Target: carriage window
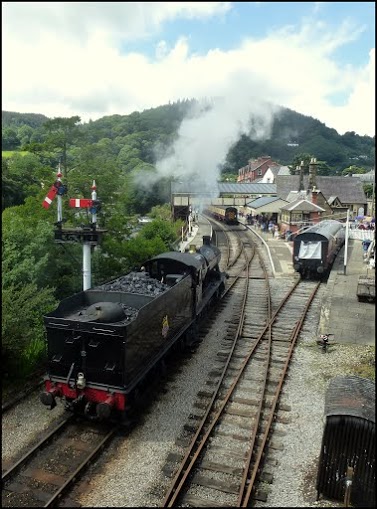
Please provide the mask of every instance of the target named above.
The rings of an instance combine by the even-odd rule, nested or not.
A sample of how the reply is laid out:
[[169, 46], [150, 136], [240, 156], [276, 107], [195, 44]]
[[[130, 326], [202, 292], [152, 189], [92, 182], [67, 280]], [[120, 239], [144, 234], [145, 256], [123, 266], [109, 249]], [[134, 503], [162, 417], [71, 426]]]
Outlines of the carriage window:
[[298, 257], [301, 259], [321, 259], [322, 251], [321, 246], [322, 248], [322, 246], [321, 242], [305, 242], [301, 241], [299, 251]]

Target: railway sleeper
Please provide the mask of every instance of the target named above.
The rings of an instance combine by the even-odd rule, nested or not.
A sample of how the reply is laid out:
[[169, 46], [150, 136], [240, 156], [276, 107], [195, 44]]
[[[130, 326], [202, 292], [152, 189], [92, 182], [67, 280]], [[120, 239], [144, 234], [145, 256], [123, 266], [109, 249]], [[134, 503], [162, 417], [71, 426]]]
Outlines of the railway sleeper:
[[[211, 451], [218, 457], [224, 458], [225, 462], [227, 457], [229, 462], [239, 461], [243, 462], [247, 457], [248, 453], [249, 452], [245, 451], [240, 454], [233, 450], [231, 451], [220, 446], [211, 445]], [[263, 460], [264, 465], [267, 465], [271, 467], [275, 467], [279, 465], [278, 459], [274, 458], [267, 454]]]
[[21, 483], [14, 482], [7, 486], [7, 487], [4, 491], [7, 496], [9, 492], [10, 496], [6, 498], [10, 499], [13, 494], [19, 495], [23, 495], [28, 494], [29, 501], [30, 505], [32, 502], [29, 498], [34, 498], [35, 502], [40, 502], [47, 503], [51, 498], [53, 494], [37, 489], [31, 489]]
[[[231, 439], [237, 441], [244, 443], [246, 442], [245, 437], [244, 435], [238, 435], [234, 433], [218, 430], [216, 432], [217, 437], [218, 436], [223, 436]], [[284, 450], [284, 447], [282, 443], [278, 441], [273, 440], [269, 440], [268, 443], [268, 447], [275, 450]], [[256, 444], [258, 446], [262, 445], [263, 442], [262, 437], [257, 437]]]
[[193, 476], [192, 483], [195, 484], [212, 489], [213, 489], [227, 493], [234, 494], [238, 494], [239, 490], [239, 484], [220, 481], [211, 478], [202, 474], [197, 473]]
[[193, 495], [189, 493], [185, 495], [183, 499], [183, 503], [188, 505], [192, 507], [229, 507], [229, 505], [224, 503], [224, 504], [218, 502], [207, 498], [205, 499], [200, 497], [196, 495]]

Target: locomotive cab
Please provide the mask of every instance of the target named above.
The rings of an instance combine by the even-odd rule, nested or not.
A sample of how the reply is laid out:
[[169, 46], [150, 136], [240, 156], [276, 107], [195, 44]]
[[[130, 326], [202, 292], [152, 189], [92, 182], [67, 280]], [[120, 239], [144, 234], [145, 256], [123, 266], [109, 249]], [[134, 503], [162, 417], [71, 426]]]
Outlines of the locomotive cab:
[[167, 274], [166, 277], [166, 284], [170, 287], [171, 287], [180, 281], [184, 276], [185, 275], [179, 274]]

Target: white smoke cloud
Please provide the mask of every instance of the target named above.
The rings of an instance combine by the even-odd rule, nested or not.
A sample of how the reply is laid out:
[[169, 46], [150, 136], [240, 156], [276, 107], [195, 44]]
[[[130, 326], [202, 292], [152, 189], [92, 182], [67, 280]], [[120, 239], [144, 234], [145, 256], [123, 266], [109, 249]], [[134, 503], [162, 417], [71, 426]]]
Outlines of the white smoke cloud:
[[255, 140], [262, 140], [270, 137], [274, 116], [280, 107], [261, 101], [257, 95], [252, 93], [248, 86], [241, 87], [237, 84], [229, 88], [226, 94], [213, 100], [210, 108], [203, 108], [203, 101], [189, 117], [184, 119], [179, 129], [178, 138], [172, 147], [170, 155], [158, 161], [156, 178], [173, 176], [188, 179], [196, 179], [207, 189], [213, 190], [214, 195], [217, 195], [217, 182], [219, 178], [220, 166], [225, 160], [227, 154], [232, 145], [244, 134]]

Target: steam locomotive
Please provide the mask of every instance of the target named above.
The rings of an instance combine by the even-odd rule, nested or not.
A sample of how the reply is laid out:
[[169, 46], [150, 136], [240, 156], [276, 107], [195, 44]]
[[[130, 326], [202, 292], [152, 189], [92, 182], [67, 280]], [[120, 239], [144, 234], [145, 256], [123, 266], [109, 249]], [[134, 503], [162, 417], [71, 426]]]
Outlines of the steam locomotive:
[[238, 212], [236, 207], [228, 206], [212, 205], [208, 205], [204, 211], [208, 213], [220, 221], [224, 221], [228, 225], [238, 224]]
[[293, 264], [295, 271], [299, 272], [304, 278], [324, 277], [328, 274], [335, 258], [345, 241], [345, 229], [343, 224], [334, 220], [324, 220], [295, 236], [293, 243]]
[[106, 419], [127, 420], [128, 409], [135, 401], [140, 387], [148, 383], [148, 375], [156, 370], [174, 346], [191, 344], [195, 341], [198, 321], [212, 302], [220, 298], [225, 288], [226, 275], [218, 269], [221, 256], [219, 249], [211, 244], [209, 236], [203, 236], [203, 245], [192, 252], [169, 252], [161, 254], [147, 261], [139, 271], [133, 272], [104, 284], [76, 294], [61, 301], [56, 310], [43, 317], [46, 331], [48, 365], [44, 390], [40, 396], [41, 402], [52, 409], [56, 404], [56, 398], [62, 398], [67, 408], [75, 413], [84, 415], [90, 419]]

